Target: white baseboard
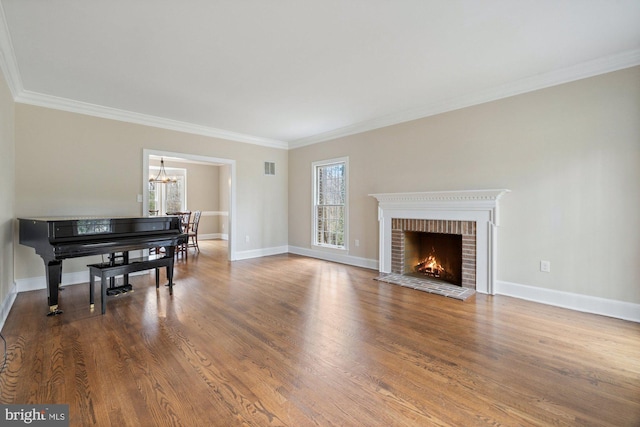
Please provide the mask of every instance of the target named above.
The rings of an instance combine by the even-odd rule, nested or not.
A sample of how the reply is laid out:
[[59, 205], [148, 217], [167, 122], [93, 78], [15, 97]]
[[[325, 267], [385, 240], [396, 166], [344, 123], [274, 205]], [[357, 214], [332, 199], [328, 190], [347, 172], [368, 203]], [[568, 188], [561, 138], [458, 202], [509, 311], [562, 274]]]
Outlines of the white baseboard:
[[336, 262], [344, 264], [376, 270], [379, 270], [379, 265], [378, 260], [362, 258], [348, 255], [344, 255], [331, 252], [325, 252], [301, 247], [289, 246], [289, 252], [294, 254]]
[[496, 281], [495, 293], [498, 294], [564, 308], [622, 319], [636, 322], [640, 322], [640, 304], [626, 302], [548, 289], [519, 284], [503, 281]]
[[261, 257], [282, 254], [288, 252], [288, 246], [282, 246], [280, 247], [267, 248], [236, 252], [235, 260], [241, 260]]
[[0, 331], [2, 330], [9, 313], [17, 295], [16, 285], [14, 281], [10, 288], [9, 293], [5, 299], [0, 306]]
[[228, 234], [224, 233], [210, 233], [208, 234], [200, 234], [199, 233], [198, 238], [200, 241], [205, 240], [228, 240]]

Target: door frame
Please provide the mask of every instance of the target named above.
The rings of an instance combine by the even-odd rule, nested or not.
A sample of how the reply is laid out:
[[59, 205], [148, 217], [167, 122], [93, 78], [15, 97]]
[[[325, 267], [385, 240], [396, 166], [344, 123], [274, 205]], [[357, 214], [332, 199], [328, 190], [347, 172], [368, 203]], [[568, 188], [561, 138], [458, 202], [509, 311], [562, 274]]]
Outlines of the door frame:
[[149, 216], [147, 207], [149, 202], [148, 184], [149, 156], [169, 157], [173, 157], [187, 160], [214, 164], [217, 165], [230, 165], [229, 199], [228, 203], [229, 209], [228, 223], [229, 228], [228, 249], [228, 258], [231, 262], [237, 259], [236, 252], [236, 160], [228, 159], [186, 153], [182, 153], [143, 148], [143, 152], [141, 193], [143, 196], [141, 211], [141, 216]]

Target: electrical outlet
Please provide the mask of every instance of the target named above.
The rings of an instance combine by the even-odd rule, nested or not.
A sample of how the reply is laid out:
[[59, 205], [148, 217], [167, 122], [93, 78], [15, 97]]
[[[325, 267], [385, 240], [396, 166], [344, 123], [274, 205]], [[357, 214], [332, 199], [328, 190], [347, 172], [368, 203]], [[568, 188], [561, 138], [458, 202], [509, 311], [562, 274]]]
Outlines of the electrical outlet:
[[549, 273], [550, 271], [550, 261], [545, 260], [541, 260], [540, 263], [540, 271]]
[[250, 238], [249, 235], [246, 235], [245, 238], [245, 242], [248, 243], [250, 242]]
[[356, 247], [359, 247], [360, 244], [359, 239], [355, 239], [355, 243], [354, 241]]

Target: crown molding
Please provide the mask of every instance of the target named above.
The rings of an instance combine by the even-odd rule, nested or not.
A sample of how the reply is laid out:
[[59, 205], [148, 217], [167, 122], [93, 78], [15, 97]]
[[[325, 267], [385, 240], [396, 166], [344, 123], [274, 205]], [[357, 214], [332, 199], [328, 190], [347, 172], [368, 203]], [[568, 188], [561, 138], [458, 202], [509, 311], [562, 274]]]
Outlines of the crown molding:
[[14, 99], [23, 91], [23, 87], [13, 48], [10, 34], [2, 5], [0, 2], [0, 69], [5, 77], [6, 82]]
[[521, 79], [505, 84], [459, 97], [442, 100], [414, 109], [392, 114], [361, 122], [356, 124], [289, 142], [289, 149], [298, 148], [343, 137], [431, 116], [509, 97], [587, 78], [640, 65], [640, 50], [632, 50], [586, 62], [573, 66]]
[[61, 110], [98, 117], [171, 130], [241, 142], [281, 149], [287, 149], [288, 145], [286, 142], [253, 136], [215, 128], [149, 115], [68, 99], [24, 90], [15, 98], [15, 102]]

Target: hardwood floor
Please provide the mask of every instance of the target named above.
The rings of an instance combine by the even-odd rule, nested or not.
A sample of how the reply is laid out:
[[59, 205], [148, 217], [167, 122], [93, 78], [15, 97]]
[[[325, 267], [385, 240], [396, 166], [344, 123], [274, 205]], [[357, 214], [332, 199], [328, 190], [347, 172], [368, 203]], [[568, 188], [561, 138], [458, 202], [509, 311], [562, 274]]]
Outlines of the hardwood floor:
[[201, 252], [177, 263], [173, 298], [165, 287], [156, 292], [153, 274], [132, 277], [135, 292], [108, 299], [106, 315], [101, 316], [98, 301], [93, 312], [88, 309], [88, 285], [69, 286], [60, 293], [61, 316], [48, 317], [45, 290], [18, 294], [2, 332], [8, 343], [8, 362], [0, 377], [1, 403], [69, 403], [71, 426], [135, 426], [176, 425], [189, 426], [431, 426], [575, 426], [640, 426], [640, 324], [561, 309], [501, 296], [476, 295], [464, 302], [376, 281], [374, 271], [291, 255], [282, 255], [227, 263], [224, 241], [202, 241]]

